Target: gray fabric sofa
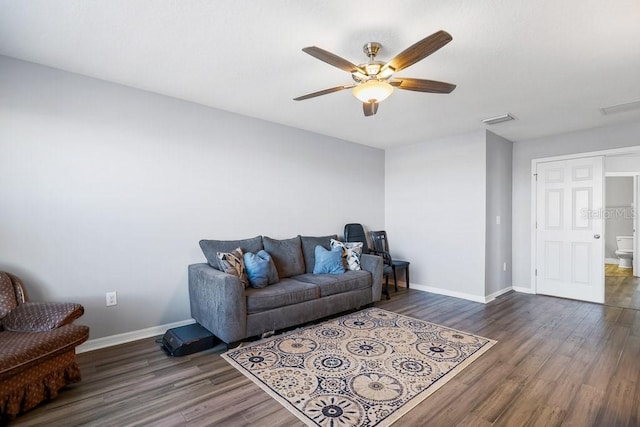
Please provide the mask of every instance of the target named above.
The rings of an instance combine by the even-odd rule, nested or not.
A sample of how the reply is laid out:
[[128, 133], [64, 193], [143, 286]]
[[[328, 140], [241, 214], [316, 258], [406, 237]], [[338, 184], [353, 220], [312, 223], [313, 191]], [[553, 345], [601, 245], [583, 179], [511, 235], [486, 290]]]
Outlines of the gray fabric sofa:
[[[231, 241], [203, 240], [199, 243], [209, 263], [195, 264], [188, 266], [191, 315], [199, 323], [226, 343], [233, 343], [249, 337], [259, 336], [265, 332], [279, 330], [373, 303], [381, 299], [383, 271], [383, 259], [377, 256], [362, 254], [360, 271], [347, 271], [343, 274], [313, 274], [316, 244], [329, 249], [330, 239], [336, 235], [320, 237], [298, 236], [292, 239], [278, 240], [260, 236], [250, 239]], [[279, 282], [262, 288], [244, 288], [238, 277], [218, 270], [216, 252], [229, 252], [239, 247], [245, 252], [257, 252], [264, 249], [271, 255], [278, 272]]]

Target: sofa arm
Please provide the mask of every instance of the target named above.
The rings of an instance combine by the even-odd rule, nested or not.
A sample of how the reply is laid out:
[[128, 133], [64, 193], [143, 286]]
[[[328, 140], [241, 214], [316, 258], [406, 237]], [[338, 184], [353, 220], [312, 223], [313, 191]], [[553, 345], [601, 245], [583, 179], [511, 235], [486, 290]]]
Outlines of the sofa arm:
[[196, 321], [226, 343], [240, 341], [246, 337], [246, 327], [247, 315], [245, 290], [238, 277], [219, 271], [203, 263], [190, 265], [188, 269], [189, 292], [191, 315]]
[[372, 255], [368, 254], [361, 254], [361, 265], [362, 269], [371, 272], [373, 281], [372, 286], [372, 302], [376, 302], [381, 300], [382, 287], [383, 275], [383, 259], [379, 256]]
[[83, 315], [84, 309], [82, 305], [74, 303], [32, 302], [26, 302], [19, 305], [10, 312], [2, 321], [4, 328], [9, 331], [20, 332], [39, 332], [48, 331], [63, 326], [72, 322]]

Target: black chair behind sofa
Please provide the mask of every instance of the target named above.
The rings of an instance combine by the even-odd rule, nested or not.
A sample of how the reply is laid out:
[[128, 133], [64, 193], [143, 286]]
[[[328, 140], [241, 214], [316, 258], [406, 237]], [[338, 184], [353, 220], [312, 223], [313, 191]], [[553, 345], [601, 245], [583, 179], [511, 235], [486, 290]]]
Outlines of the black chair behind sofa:
[[[366, 234], [362, 225], [358, 223], [350, 223], [345, 225], [344, 230], [344, 238], [345, 242], [363, 242], [363, 253], [367, 254], [371, 253], [367, 241]], [[389, 277], [393, 272], [391, 265], [385, 263], [383, 269], [383, 274], [385, 277], [385, 286], [382, 293], [386, 296], [386, 299], [390, 299], [388, 288], [388, 283]]]

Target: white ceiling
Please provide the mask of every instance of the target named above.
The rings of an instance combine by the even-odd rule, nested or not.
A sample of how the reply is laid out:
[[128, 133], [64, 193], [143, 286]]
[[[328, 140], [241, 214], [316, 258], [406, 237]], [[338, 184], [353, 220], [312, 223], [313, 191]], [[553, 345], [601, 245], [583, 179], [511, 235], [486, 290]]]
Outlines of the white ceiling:
[[[575, 130], [640, 120], [640, 110], [604, 116], [598, 107], [640, 100], [640, 2], [636, 0], [537, 0], [441, 1], [420, 0], [347, 2], [336, 0], [181, 0], [0, 0], [0, 54], [17, 58], [355, 142], [383, 148], [425, 141], [436, 137], [487, 128], [511, 140], [518, 141]], [[301, 47], [317, 45], [357, 64], [366, 61], [361, 45], [372, 40], [384, 44], [378, 59], [386, 61], [413, 43], [440, 29], [448, 31], [454, 40], [428, 58], [400, 72], [401, 76], [439, 80], [457, 84], [457, 89], [447, 96], [398, 90], [381, 104], [377, 116], [364, 118], [361, 105], [348, 90], [299, 102], [291, 100], [296, 96], [350, 82], [350, 75], [301, 52]], [[488, 127], [480, 119], [511, 112], [518, 120]]]

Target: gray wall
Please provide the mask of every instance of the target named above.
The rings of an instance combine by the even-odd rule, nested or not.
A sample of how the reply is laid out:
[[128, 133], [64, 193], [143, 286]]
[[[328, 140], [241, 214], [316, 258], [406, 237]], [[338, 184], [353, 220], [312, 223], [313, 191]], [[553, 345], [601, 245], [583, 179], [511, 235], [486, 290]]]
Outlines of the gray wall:
[[513, 162], [513, 282], [514, 287], [530, 288], [531, 254], [531, 160], [540, 158], [609, 149], [636, 146], [640, 145], [640, 123], [628, 124], [592, 129], [514, 143]]
[[[205, 261], [197, 242], [203, 238], [234, 239], [264, 234], [277, 238], [316, 234], [341, 233], [345, 222], [360, 222], [371, 228], [384, 228], [384, 151], [185, 102], [0, 56], [0, 270], [12, 271], [25, 279], [32, 300], [70, 300], [82, 303], [87, 310], [82, 322], [90, 326], [92, 339], [147, 328], [190, 318], [187, 288], [187, 264]], [[118, 290], [119, 305], [105, 308], [105, 291]]]
[[485, 238], [486, 151], [485, 132], [480, 131], [449, 137], [409, 146], [388, 149], [386, 153], [386, 187], [385, 194], [386, 224], [393, 256], [411, 261], [411, 276], [412, 286], [430, 288], [443, 292], [464, 297], [484, 298]]
[[[512, 195], [512, 167], [513, 143], [487, 130], [486, 135], [487, 152], [486, 157], [486, 226], [485, 295], [492, 295], [504, 289], [511, 287], [511, 271]], [[500, 216], [500, 224], [497, 224], [497, 216]], [[504, 263], [506, 263], [507, 268], [504, 272]]]
[[605, 181], [606, 185], [606, 201], [605, 205], [606, 209], [605, 224], [605, 258], [614, 259], [618, 259], [614, 253], [617, 248], [616, 236], [633, 236], [633, 220], [632, 216], [633, 198], [633, 177], [606, 177]]
[[[483, 130], [434, 140], [415, 145], [388, 149], [386, 153], [386, 215], [386, 226], [398, 257], [411, 261], [412, 287], [424, 289], [484, 302], [487, 296], [511, 287], [511, 253], [512, 143], [496, 134]], [[496, 224], [497, 215], [501, 215], [501, 225]], [[507, 262], [508, 270], [503, 272], [503, 262]]]

